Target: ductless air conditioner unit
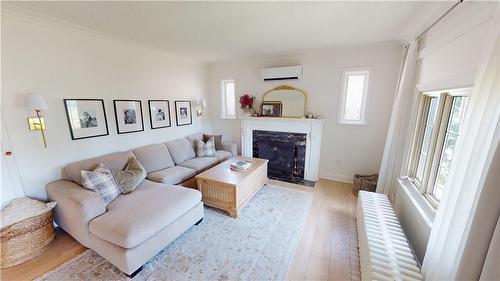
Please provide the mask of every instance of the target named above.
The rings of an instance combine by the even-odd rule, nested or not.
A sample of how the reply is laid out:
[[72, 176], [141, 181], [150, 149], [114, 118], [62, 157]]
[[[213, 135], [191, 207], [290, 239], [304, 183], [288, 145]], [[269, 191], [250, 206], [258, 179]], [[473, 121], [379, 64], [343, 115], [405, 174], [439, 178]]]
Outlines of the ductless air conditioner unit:
[[264, 81], [287, 80], [297, 80], [301, 78], [302, 76], [302, 66], [300, 65], [296, 65], [294, 66], [276, 67], [270, 68], [266, 68], [261, 70], [261, 74], [262, 78]]

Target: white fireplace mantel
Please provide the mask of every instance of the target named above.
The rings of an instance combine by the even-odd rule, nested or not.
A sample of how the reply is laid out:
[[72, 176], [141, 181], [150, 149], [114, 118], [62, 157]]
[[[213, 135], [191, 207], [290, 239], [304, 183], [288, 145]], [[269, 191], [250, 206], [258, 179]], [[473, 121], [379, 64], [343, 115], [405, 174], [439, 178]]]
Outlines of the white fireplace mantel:
[[317, 181], [319, 178], [319, 169], [322, 133], [322, 129], [325, 119], [288, 118], [266, 117], [240, 117], [241, 125], [242, 156], [253, 157], [253, 139], [252, 134], [253, 130], [273, 131], [280, 132], [301, 133], [307, 135], [306, 143], [305, 164], [305, 168], [304, 179], [312, 181]]

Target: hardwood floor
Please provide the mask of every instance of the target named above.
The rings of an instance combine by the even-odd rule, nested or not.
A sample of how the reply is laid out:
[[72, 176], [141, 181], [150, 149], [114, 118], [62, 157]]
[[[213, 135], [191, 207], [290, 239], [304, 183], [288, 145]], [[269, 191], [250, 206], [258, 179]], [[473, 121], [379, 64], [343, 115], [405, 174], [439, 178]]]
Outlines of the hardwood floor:
[[[304, 227], [301, 239], [287, 275], [287, 280], [360, 280], [359, 256], [357, 246], [357, 234], [355, 217], [357, 197], [352, 192], [352, 184], [320, 179], [313, 190], [314, 194], [312, 206]], [[309, 190], [301, 186], [301, 190]]]
[[[359, 261], [357, 246], [357, 237], [355, 217], [357, 197], [351, 193], [352, 188], [351, 184], [321, 179], [316, 184], [315, 189], [271, 180], [269, 184], [274, 184], [313, 193], [313, 202], [296, 252], [287, 275], [287, 280], [360, 280]], [[46, 252], [34, 259], [18, 266], [1, 270], [0, 274], [1, 280], [30, 280], [54, 268], [82, 252], [86, 249], [65, 232], [58, 229], [55, 242]]]
[[35, 258], [17, 266], [0, 270], [0, 280], [4, 281], [9, 280], [31, 280], [43, 274], [44, 273], [53, 269], [59, 265], [88, 249], [79, 243], [68, 234], [59, 228], [56, 228], [56, 238], [52, 245], [43, 253], [39, 256]]

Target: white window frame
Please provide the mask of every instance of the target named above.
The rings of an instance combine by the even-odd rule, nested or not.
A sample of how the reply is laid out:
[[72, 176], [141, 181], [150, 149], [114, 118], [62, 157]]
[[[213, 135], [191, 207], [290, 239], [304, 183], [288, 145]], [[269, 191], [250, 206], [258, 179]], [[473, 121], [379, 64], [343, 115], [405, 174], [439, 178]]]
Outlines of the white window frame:
[[[342, 70], [341, 83], [341, 91], [339, 107], [338, 122], [339, 124], [354, 125], [366, 125], [366, 113], [367, 95], [369, 86], [371, 67], [358, 67], [356, 68], [345, 68]], [[365, 75], [365, 80], [362, 99], [360, 120], [349, 120], [345, 119], [345, 111], [347, 91], [347, 84], [349, 75], [361, 75], [359, 74]]]
[[[236, 108], [236, 83], [234, 79], [223, 79], [225, 80], [221, 80], [221, 85], [220, 83], [221, 91], [221, 97], [222, 103], [221, 118], [224, 119], [236, 119], [236, 113], [237, 115]], [[233, 105], [234, 112], [234, 116], [228, 116], [227, 112], [226, 111], [226, 101], [225, 84], [231, 82], [234, 84], [235, 91], [234, 96], [234, 101], [235, 101]]]
[[[437, 174], [440, 162], [450, 115], [453, 98], [458, 96], [469, 97], [468, 104], [466, 110], [470, 105], [470, 100], [471, 88], [462, 88], [459, 89], [424, 92], [419, 93], [419, 97], [416, 120], [416, 124], [411, 141], [410, 152], [407, 167], [406, 177], [431, 206], [436, 209], [439, 205], [439, 201], [433, 194], [436, 184]], [[422, 181], [417, 180], [416, 176], [425, 126], [428, 113], [428, 105], [432, 97], [438, 97], [438, 102], [433, 127], [429, 143], [428, 153], [423, 173]], [[459, 139], [464, 133], [460, 132]]]

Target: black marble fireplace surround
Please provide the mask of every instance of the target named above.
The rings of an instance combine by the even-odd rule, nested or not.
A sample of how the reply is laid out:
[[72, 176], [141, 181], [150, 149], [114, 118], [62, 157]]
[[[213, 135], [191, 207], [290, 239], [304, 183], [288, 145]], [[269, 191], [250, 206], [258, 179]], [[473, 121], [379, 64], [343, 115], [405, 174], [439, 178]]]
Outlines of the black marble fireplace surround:
[[268, 178], [312, 186], [315, 183], [304, 179], [305, 162], [306, 140], [307, 134], [272, 131], [252, 130], [253, 153], [253, 157], [261, 158], [269, 160], [268, 167]]

